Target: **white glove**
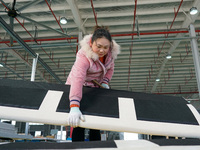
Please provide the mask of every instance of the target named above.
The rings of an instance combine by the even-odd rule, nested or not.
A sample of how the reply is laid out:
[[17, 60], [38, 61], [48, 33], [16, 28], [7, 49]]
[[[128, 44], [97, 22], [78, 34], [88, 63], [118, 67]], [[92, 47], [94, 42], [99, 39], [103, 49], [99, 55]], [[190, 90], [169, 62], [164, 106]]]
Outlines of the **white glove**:
[[108, 85], [104, 83], [100, 84], [106, 89], [110, 89]]
[[79, 126], [80, 121], [81, 119], [84, 123], [85, 120], [84, 117], [81, 112], [79, 108], [80, 107], [72, 107], [70, 110], [68, 118], [68, 123], [71, 127], [75, 127]]

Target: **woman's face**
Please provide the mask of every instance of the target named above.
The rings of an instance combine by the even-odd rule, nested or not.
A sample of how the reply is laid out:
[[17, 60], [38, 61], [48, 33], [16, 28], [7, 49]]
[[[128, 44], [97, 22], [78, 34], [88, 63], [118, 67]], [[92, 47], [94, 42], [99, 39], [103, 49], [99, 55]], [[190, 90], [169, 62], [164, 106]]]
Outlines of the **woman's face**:
[[94, 53], [95, 51], [96, 55], [97, 53], [99, 57], [101, 57], [105, 56], [108, 52], [110, 48], [111, 44], [109, 40], [104, 37], [100, 38], [97, 39], [97, 40], [92, 43], [91, 42], [92, 45], [92, 49]]

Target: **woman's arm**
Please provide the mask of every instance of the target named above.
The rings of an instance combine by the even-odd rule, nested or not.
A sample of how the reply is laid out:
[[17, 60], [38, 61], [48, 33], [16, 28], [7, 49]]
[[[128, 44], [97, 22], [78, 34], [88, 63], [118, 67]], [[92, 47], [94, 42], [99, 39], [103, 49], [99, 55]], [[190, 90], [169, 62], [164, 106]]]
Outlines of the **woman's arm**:
[[87, 58], [83, 54], [79, 53], [77, 53], [76, 61], [75, 62], [73, 66], [70, 74], [71, 82], [70, 92], [69, 97], [70, 101], [70, 105], [74, 104], [76, 105], [80, 105], [80, 102], [82, 98], [82, 90], [83, 84], [85, 81], [87, 73], [87, 71], [89, 67], [89, 62]]
[[103, 79], [103, 83], [108, 84], [112, 78], [114, 71], [114, 60], [111, 65], [110, 69], [108, 69], [106, 74], [105, 75]]

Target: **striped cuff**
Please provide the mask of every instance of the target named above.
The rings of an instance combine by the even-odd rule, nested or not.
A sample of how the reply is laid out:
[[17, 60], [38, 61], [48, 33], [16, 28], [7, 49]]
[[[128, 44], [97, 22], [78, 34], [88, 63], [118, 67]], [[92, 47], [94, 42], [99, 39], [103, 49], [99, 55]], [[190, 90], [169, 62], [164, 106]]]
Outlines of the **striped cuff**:
[[72, 104], [71, 103], [70, 108], [75, 107], [80, 107], [80, 105]]
[[72, 104], [74, 107], [76, 104], [76, 108], [77, 106], [80, 107], [80, 101], [78, 100], [70, 100], [70, 109]]
[[109, 79], [108, 78], [104, 78], [103, 81], [103, 83], [108, 84], [109, 83]]

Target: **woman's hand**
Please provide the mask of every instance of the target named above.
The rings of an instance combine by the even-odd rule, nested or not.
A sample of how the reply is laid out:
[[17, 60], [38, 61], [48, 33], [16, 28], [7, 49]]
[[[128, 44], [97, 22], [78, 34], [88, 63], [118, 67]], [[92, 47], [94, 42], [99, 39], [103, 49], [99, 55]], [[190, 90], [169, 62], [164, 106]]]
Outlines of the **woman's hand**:
[[80, 110], [79, 107], [71, 107], [68, 118], [68, 125], [72, 127], [76, 127], [79, 126], [80, 122], [80, 120], [84, 122], [85, 120], [85, 119]]
[[109, 85], [104, 83], [100, 84], [106, 89], [110, 89]]

